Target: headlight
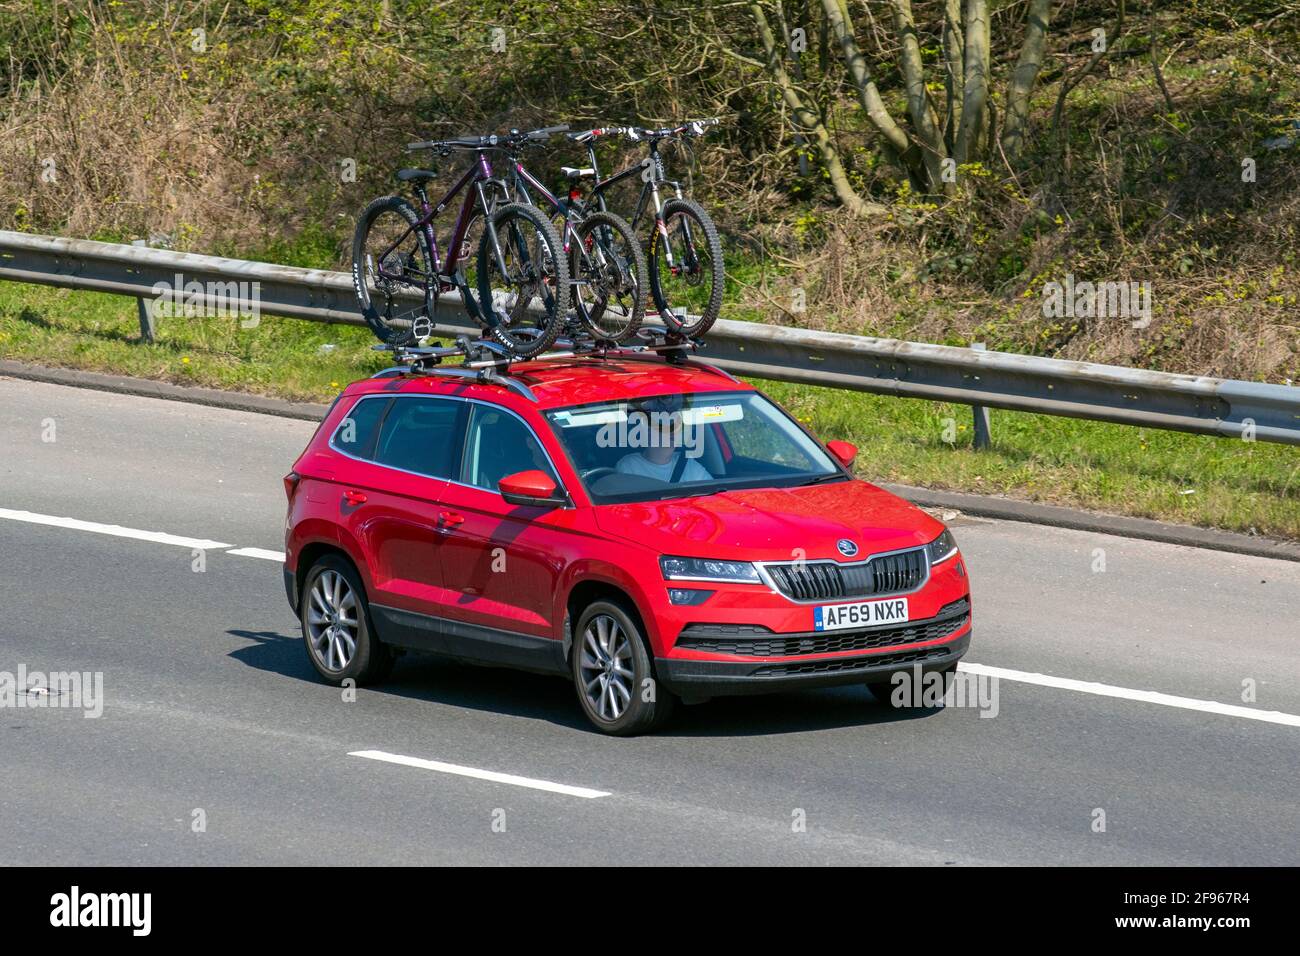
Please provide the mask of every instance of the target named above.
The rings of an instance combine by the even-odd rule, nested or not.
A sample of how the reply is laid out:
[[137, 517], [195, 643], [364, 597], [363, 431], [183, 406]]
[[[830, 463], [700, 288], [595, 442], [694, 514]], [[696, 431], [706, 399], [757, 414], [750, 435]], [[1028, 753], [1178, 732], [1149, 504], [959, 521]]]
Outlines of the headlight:
[[938, 537], [927, 546], [928, 553], [931, 565], [936, 565], [948, 559], [957, 553], [957, 545], [953, 536], [949, 530], [945, 529]]
[[693, 580], [759, 583], [760, 579], [754, 565], [748, 562], [742, 562], [684, 557], [662, 556], [660, 560], [662, 574], [665, 580]]

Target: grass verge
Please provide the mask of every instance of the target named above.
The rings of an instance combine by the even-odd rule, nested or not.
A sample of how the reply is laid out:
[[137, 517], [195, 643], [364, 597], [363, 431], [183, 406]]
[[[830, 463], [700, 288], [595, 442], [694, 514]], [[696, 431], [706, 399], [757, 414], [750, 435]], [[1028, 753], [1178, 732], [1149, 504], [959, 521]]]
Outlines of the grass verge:
[[[1292, 447], [1213, 438], [1013, 412], [993, 412], [993, 449], [973, 451], [970, 409], [962, 406], [763, 381], [760, 386], [824, 438], [841, 438], [859, 445], [858, 472], [864, 477], [945, 489], [996, 494], [1115, 513], [1300, 540], [1300, 454]], [[141, 344], [134, 299], [0, 282], [0, 356], [8, 359], [271, 395], [292, 400], [328, 401], [343, 385], [387, 365], [386, 357], [369, 349], [374, 340], [366, 329], [264, 317], [256, 328], [243, 329], [236, 319], [161, 319], [157, 343]]]

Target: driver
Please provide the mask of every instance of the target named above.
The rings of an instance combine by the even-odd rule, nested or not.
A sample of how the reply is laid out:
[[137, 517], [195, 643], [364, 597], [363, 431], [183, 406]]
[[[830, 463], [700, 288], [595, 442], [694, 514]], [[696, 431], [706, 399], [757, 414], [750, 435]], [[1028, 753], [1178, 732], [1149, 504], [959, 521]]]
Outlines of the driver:
[[616, 472], [651, 478], [667, 483], [708, 481], [713, 477], [699, 462], [687, 456], [683, 443], [683, 397], [679, 395], [666, 395], [643, 400], [635, 404], [629, 414], [645, 416], [646, 446], [623, 457], [617, 464]]

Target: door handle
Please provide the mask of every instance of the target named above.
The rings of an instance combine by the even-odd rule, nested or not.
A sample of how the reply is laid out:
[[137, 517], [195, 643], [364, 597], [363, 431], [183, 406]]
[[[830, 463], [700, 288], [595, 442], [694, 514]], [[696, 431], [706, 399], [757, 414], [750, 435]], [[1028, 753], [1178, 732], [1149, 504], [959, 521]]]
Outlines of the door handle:
[[343, 497], [346, 503], [351, 506], [357, 506], [366, 502], [367, 498], [366, 494], [358, 491], [348, 490], [344, 492]]
[[465, 520], [463, 515], [453, 512], [444, 511], [439, 513], [438, 518], [438, 525], [441, 527], [455, 527], [461, 525]]

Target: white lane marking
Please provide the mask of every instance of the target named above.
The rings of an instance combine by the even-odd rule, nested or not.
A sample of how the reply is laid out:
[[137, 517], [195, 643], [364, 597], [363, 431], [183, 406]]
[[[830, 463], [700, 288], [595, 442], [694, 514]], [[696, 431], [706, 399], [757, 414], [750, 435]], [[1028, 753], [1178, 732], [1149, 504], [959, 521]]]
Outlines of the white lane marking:
[[159, 532], [141, 530], [65, 517], [53, 516], [0, 508], [0, 519], [4, 519], [90, 532], [200, 550], [223, 550], [234, 546], [230, 544], [211, 540], [185, 537]]
[[232, 549], [226, 553], [230, 555], [254, 558], [279, 562], [283, 563], [285, 559], [285, 553], [283, 552], [251, 547]]
[[473, 778], [589, 799], [611, 796], [610, 792], [602, 791], [463, 766], [373, 750], [349, 752], [349, 755], [380, 761]]
[[[958, 669], [974, 674], [1107, 697], [1131, 700], [1300, 728], [1300, 715], [1258, 709], [1210, 701], [990, 666], [963, 662]], [[233, 555], [282, 562], [286, 556], [281, 552], [252, 547], [236, 548], [231, 544], [105, 524], [77, 519], [0, 508], [0, 518], [202, 550], [221, 550]], [[590, 798], [610, 795], [605, 792], [552, 783], [375, 751], [363, 751], [352, 755], [439, 771]]]
[[1108, 697], [1124, 699], [1291, 726], [1300, 728], [1300, 715], [1269, 711], [1205, 700], [1176, 696], [1158, 692], [1133, 689], [1093, 682], [1089, 682], [979, 664], [962, 662], [958, 666], [959, 670], [973, 674]]

